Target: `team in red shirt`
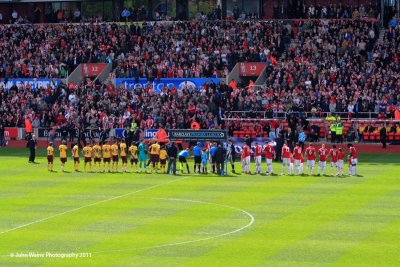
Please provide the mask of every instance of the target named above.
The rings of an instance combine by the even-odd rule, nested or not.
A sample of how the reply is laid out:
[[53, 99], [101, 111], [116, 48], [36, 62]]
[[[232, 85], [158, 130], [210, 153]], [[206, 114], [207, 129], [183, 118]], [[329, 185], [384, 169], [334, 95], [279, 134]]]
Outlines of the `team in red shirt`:
[[350, 159], [351, 167], [349, 163], [349, 175], [352, 176], [352, 175], [357, 176], [357, 170], [358, 156], [356, 148], [351, 144], [348, 144], [348, 146], [350, 153]]
[[243, 149], [241, 153], [242, 165], [242, 169], [244, 173], [249, 174], [250, 174], [250, 158], [251, 156], [250, 147], [245, 143], [243, 147]]
[[265, 144], [264, 149], [267, 166], [267, 175], [271, 175], [273, 173], [272, 160], [276, 158], [275, 150], [272, 144], [268, 143], [268, 141], [266, 141]]
[[256, 174], [260, 174], [262, 170], [261, 166], [262, 158], [262, 150], [263, 150], [261, 146], [259, 146], [257, 142], [255, 142], [254, 151], [254, 160], [256, 167]]
[[[337, 148], [335, 144], [328, 150], [323, 143], [318, 151], [313, 144], [309, 143], [308, 147], [303, 151], [301, 145], [297, 143], [293, 150], [293, 154], [287, 143], [285, 143], [282, 148], [281, 152], [282, 168], [282, 175], [289, 174], [297, 175], [301, 174], [314, 175], [315, 164], [318, 156], [318, 170], [317, 175], [326, 175], [327, 163], [328, 159], [330, 162], [330, 176], [344, 176], [344, 162], [345, 154], [342, 148]], [[253, 148], [255, 165], [256, 165], [256, 174], [260, 174], [262, 172], [261, 163], [262, 156], [265, 156], [267, 165], [267, 175], [271, 175], [273, 172], [272, 160], [276, 158], [276, 155], [274, 146], [266, 141], [263, 147], [256, 142]], [[348, 145], [350, 155], [349, 156], [349, 175], [357, 175], [357, 169], [358, 157], [356, 148], [351, 144]], [[251, 150], [248, 145], [244, 145], [242, 153], [242, 165], [244, 173], [250, 173], [250, 158]], [[305, 174], [303, 171], [304, 162], [306, 159], [306, 165]]]

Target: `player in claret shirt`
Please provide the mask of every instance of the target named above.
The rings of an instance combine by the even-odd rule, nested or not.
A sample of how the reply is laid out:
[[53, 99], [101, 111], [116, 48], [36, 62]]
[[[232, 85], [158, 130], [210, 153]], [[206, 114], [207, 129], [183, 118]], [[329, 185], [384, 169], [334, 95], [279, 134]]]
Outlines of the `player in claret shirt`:
[[308, 170], [310, 169], [311, 173], [311, 175], [314, 175], [314, 171], [316, 156], [316, 150], [312, 143], [310, 143], [308, 147], [306, 149], [306, 155], [307, 159], [306, 168], [306, 172], [307, 176], [309, 174]]
[[344, 159], [345, 155], [342, 149], [343, 148], [339, 148], [338, 153], [338, 176], [339, 174], [343, 176], [344, 176]]
[[255, 142], [254, 151], [254, 163], [255, 161], [256, 169], [255, 174], [261, 174], [262, 169], [261, 166], [261, 161], [262, 147], [258, 145], [258, 142]]
[[325, 144], [322, 144], [321, 148], [318, 151], [319, 158], [318, 175], [320, 175], [322, 170], [323, 175], [326, 175], [326, 163], [328, 154], [328, 150], [325, 148]]
[[265, 141], [265, 144], [264, 149], [267, 166], [267, 170], [266, 174], [269, 175], [270, 175], [273, 173], [272, 160], [276, 158], [276, 156], [274, 148], [272, 145], [273, 144], [268, 143], [268, 141]]
[[337, 176], [339, 175], [338, 164], [338, 152], [336, 148], [336, 145], [332, 145], [334, 146], [329, 150], [330, 162], [330, 172], [331, 176], [334, 176], [334, 169], [335, 171], [335, 175]]
[[351, 176], [352, 175], [357, 176], [357, 170], [358, 158], [358, 154], [356, 148], [352, 145], [354, 144], [348, 144], [349, 151], [351, 156], [351, 164], [350, 171], [349, 175]]
[[284, 175], [285, 173], [285, 166], [287, 166], [288, 170], [288, 174], [289, 172], [290, 160], [291, 154], [290, 149], [287, 144], [286, 141], [282, 148], [281, 158], [282, 160], [282, 174], [280, 175]]
[[296, 146], [293, 151], [294, 163], [294, 174], [297, 175], [298, 175], [300, 171], [300, 167], [302, 155], [302, 148], [298, 142], [296, 145]]

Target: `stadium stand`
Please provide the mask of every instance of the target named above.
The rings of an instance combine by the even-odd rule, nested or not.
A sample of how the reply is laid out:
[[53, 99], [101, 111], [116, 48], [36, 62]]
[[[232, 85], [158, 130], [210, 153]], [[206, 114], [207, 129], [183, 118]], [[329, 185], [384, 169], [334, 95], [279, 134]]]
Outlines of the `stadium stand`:
[[[272, 137], [291, 130], [297, 134], [303, 129], [309, 139], [330, 138], [326, 117], [330, 113], [340, 115], [344, 121], [343, 137], [357, 138], [361, 141], [378, 141], [379, 129], [385, 126], [377, 122], [372, 125], [376, 130], [364, 132], [363, 122], [344, 120], [354, 118], [365, 118], [366, 114], [382, 121], [393, 119], [400, 103], [399, 81], [399, 25], [392, 22], [383, 34], [384, 42], [377, 42], [379, 32], [373, 20], [367, 19], [301, 19], [289, 21], [209, 21], [144, 23], [141, 27], [134, 24], [126, 25], [108, 23], [29, 25], [1, 25], [0, 78], [4, 81], [11, 78], [38, 77], [54, 78], [65, 77], [83, 62], [103, 62], [112, 63], [117, 77], [154, 79], [184, 77], [226, 77], [237, 62], [267, 62], [267, 78], [263, 86], [250, 88], [240, 82], [235, 90], [223, 82], [217, 84], [207, 83], [200, 88], [186, 88], [182, 90], [164, 88], [160, 94], [156, 94], [150, 84], [143, 89], [127, 90], [122, 85], [115, 87], [112, 83], [83, 82], [71, 87], [64, 84], [31, 90], [30, 86], [13, 87], [9, 90], [0, 86], [1, 124], [7, 127], [23, 127], [26, 117], [31, 119], [33, 127], [73, 129], [80, 126], [106, 129], [128, 127], [133, 120], [142, 128], [190, 128], [193, 121], [197, 121], [202, 129], [213, 129], [228, 128], [231, 136]], [[390, 130], [389, 139], [399, 140], [398, 126]], [[279, 64], [270, 64], [271, 56], [279, 60]]]

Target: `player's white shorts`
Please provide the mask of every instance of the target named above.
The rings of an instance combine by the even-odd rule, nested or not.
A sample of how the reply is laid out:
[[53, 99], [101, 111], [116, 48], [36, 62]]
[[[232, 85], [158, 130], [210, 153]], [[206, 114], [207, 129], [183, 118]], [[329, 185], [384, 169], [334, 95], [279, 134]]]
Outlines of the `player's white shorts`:
[[290, 163], [290, 158], [283, 158], [283, 164], [285, 165], [289, 165]]
[[262, 161], [262, 160], [261, 156], [255, 156], [254, 159], [256, 165], [260, 165]]
[[335, 167], [333, 166], [338, 167], [338, 162], [330, 162], [331, 167]]
[[344, 161], [342, 160], [338, 160], [338, 167], [340, 168], [344, 168]]
[[358, 159], [356, 158], [354, 158], [351, 160], [352, 164], [353, 165], [357, 165], [358, 161]]
[[319, 166], [322, 167], [326, 167], [326, 161], [319, 161]]
[[299, 166], [301, 162], [299, 161], [301, 160], [296, 160], [295, 158], [294, 163], [294, 165], [297, 166]]
[[272, 159], [268, 159], [267, 157], [266, 161], [267, 165], [271, 165], [272, 163]]
[[250, 156], [247, 157], [243, 159], [243, 164], [246, 165], [250, 165], [251, 158], [250, 157]]
[[311, 166], [314, 167], [315, 165], [315, 160], [307, 160], [307, 166]]

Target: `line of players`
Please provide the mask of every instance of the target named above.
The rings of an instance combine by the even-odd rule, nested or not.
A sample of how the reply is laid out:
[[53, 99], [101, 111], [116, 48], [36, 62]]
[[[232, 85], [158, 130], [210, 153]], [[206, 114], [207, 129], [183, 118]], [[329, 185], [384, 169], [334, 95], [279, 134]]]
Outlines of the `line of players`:
[[[285, 173], [292, 175], [308, 174], [315, 175], [315, 167], [318, 153], [318, 170], [317, 175], [326, 175], [327, 164], [328, 158], [330, 161], [330, 175], [335, 176], [344, 175], [344, 164], [345, 154], [342, 148], [337, 149], [336, 144], [328, 151], [324, 144], [317, 150], [311, 142], [304, 151], [298, 142], [292, 152], [287, 143], [285, 143], [282, 148], [281, 154], [282, 166], [282, 171], [281, 175], [285, 175]], [[273, 174], [272, 160], [277, 158], [274, 147], [271, 143], [266, 142], [262, 148], [256, 141], [254, 148], [254, 160], [256, 167], [255, 174], [260, 174], [262, 170], [261, 165], [263, 151], [265, 155], [267, 166], [267, 175]], [[348, 160], [348, 174], [356, 176], [357, 172], [358, 155], [356, 149], [352, 144], [348, 144], [349, 151]], [[243, 173], [250, 174], [250, 160], [251, 162], [250, 147], [245, 143], [241, 152], [242, 166]], [[304, 173], [304, 164], [306, 158], [306, 167]]]
[[[102, 144], [98, 143], [87, 145], [81, 151], [84, 157], [84, 171], [87, 171], [87, 165], [89, 165], [89, 170], [93, 172], [92, 163], [93, 160], [95, 172], [118, 172], [120, 157], [122, 162], [122, 172], [127, 172], [128, 168], [128, 152], [130, 157], [130, 171], [133, 172], [134, 165], [137, 172], [147, 172], [147, 167], [150, 166], [150, 172], [158, 172], [158, 163], [162, 173], [166, 173], [166, 164], [168, 156], [167, 151], [165, 146], [155, 142], [150, 145], [148, 149], [143, 141], [138, 144], [132, 144], [127, 150], [127, 144], [123, 141], [114, 141], [113, 144], [106, 143]], [[318, 154], [318, 175], [322, 174], [326, 176], [326, 169], [328, 158], [330, 158], [330, 175], [344, 175], [344, 159], [345, 155], [341, 148], [337, 149], [335, 144], [328, 152], [324, 144], [317, 150], [311, 142], [303, 153], [302, 148], [299, 144], [291, 151], [286, 142], [282, 148], [281, 158], [282, 162], [282, 176], [286, 173], [295, 175], [304, 174], [315, 174], [315, 166]], [[266, 142], [263, 147], [256, 142], [254, 148], [254, 160], [256, 167], [255, 174], [259, 174], [263, 171], [261, 165], [263, 152], [264, 152], [267, 165], [267, 169], [266, 173], [269, 175], [273, 173], [273, 167], [272, 162], [276, 157], [275, 149], [272, 143]], [[194, 172], [200, 172], [200, 166], [202, 167], [203, 173], [207, 173], [208, 158], [214, 171], [215, 167], [215, 159], [213, 159], [213, 153], [217, 149], [217, 145], [213, 144], [210, 149], [210, 158], [207, 150], [203, 152], [198, 143], [197, 146], [193, 149], [195, 161]], [[351, 144], [348, 145], [350, 154], [348, 157], [349, 167], [348, 171], [349, 175], [357, 175], [357, 168], [358, 158], [356, 148]], [[251, 156], [250, 147], [245, 143], [241, 152], [242, 168], [243, 173], [250, 174], [250, 168]], [[64, 171], [67, 160], [67, 152], [68, 148], [64, 142], [58, 147], [61, 164], [61, 170]], [[72, 155], [74, 162], [74, 170], [79, 172], [80, 159], [79, 148], [76, 143], [72, 148]], [[53, 144], [50, 142], [47, 150], [48, 170], [53, 172], [54, 152]], [[181, 151], [178, 156], [179, 161], [181, 164], [181, 173], [183, 170], [183, 165], [186, 165], [188, 173], [190, 173], [186, 158], [189, 157], [189, 149]], [[234, 173], [234, 156], [230, 152], [233, 145], [230, 140], [227, 156], [227, 159], [231, 164]], [[148, 162], [147, 160], [147, 153], [151, 154]], [[304, 162], [306, 158], [306, 167], [304, 173]], [[103, 166], [100, 165], [103, 160]]]
[[[84, 157], [84, 171], [87, 171], [87, 165], [89, 165], [89, 171], [102, 172], [119, 172], [119, 161], [121, 158], [122, 164], [122, 172], [128, 172], [128, 153], [130, 157], [130, 170], [132, 173], [135, 166], [136, 172], [146, 172], [150, 162], [151, 172], [158, 170], [158, 164], [159, 162], [161, 171], [165, 172], [167, 153], [165, 146], [161, 146], [157, 143], [153, 143], [147, 150], [145, 143], [141, 142], [137, 145], [133, 143], [128, 149], [125, 141], [115, 141], [111, 144], [107, 143], [101, 144], [97, 142], [90, 145], [89, 144], [82, 148], [81, 152]], [[67, 152], [68, 148], [65, 142], [63, 142], [58, 148], [61, 165], [61, 171], [65, 172], [65, 165], [67, 161]], [[79, 172], [80, 158], [79, 146], [76, 143], [72, 148], [72, 156], [74, 163], [74, 170]], [[48, 170], [53, 172], [54, 154], [54, 149], [53, 144], [51, 141], [47, 149]], [[150, 161], [147, 163], [147, 153], [150, 153]]]

